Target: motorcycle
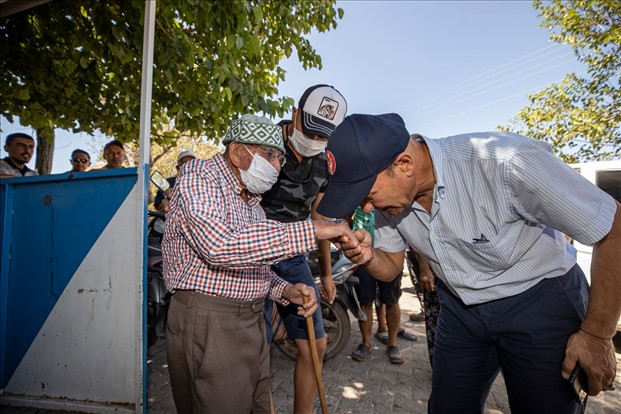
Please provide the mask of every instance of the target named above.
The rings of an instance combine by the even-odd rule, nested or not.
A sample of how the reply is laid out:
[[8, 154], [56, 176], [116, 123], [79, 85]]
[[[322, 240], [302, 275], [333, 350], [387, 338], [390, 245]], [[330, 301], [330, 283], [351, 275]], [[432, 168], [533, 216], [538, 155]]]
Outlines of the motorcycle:
[[147, 227], [148, 235], [147, 278], [147, 347], [153, 346], [159, 336], [163, 336], [165, 331], [166, 318], [168, 307], [170, 300], [170, 293], [167, 291], [163, 277], [162, 264], [161, 237], [163, 230], [162, 224], [164, 219], [164, 214], [160, 212], [148, 211], [148, 216], [152, 218], [149, 222]]
[[[360, 282], [354, 274], [358, 266], [349, 261], [340, 250], [332, 249], [331, 254], [332, 272], [337, 292], [335, 299], [332, 304], [322, 299], [320, 305], [325, 329], [328, 341], [324, 361], [332, 359], [341, 353], [348, 344], [351, 330], [351, 324], [348, 311], [357, 319], [365, 321], [367, 317], [362, 310], [354, 286]], [[279, 350], [292, 359], [296, 360], [298, 351], [294, 340], [287, 337], [283, 322], [279, 318], [277, 311], [275, 309], [272, 322], [273, 341]], [[317, 286], [321, 288], [320, 269], [318, 262], [317, 251], [309, 253], [308, 262]]]

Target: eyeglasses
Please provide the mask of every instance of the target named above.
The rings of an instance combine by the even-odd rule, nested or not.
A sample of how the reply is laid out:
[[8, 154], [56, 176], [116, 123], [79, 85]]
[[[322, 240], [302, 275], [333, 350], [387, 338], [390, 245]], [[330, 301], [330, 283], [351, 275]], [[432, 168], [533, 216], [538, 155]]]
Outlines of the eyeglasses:
[[285, 165], [286, 161], [284, 154], [280, 151], [274, 148], [264, 146], [260, 145], [261, 146], [257, 146], [265, 156], [270, 162], [277, 160], [279, 163], [281, 167]]
[[86, 163], [90, 161], [87, 159], [82, 159], [73, 158], [71, 159], [73, 162], [82, 163]]

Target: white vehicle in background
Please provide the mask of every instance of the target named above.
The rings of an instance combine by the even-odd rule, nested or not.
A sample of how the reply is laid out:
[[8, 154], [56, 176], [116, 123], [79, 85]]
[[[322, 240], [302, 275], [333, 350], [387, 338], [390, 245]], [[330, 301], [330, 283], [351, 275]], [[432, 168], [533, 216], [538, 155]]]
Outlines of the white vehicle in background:
[[[571, 164], [574, 169], [590, 181], [609, 194], [618, 201], [621, 202], [621, 159], [614, 161], [603, 161], [583, 163]], [[590, 272], [592, 251], [592, 247], [584, 245], [575, 240], [573, 243], [577, 251], [577, 259], [578, 263], [584, 272], [590, 283]], [[617, 326], [617, 334], [621, 333], [621, 318]]]

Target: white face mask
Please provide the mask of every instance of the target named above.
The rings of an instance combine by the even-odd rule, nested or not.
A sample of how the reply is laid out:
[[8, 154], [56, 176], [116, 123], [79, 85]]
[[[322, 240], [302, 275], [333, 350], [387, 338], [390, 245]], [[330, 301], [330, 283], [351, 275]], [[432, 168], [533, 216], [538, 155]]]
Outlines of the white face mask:
[[247, 171], [240, 168], [241, 179], [251, 193], [257, 194], [261, 194], [269, 190], [274, 185], [278, 178], [279, 173], [277, 169], [264, 158], [249, 151], [247, 147], [242, 144], [247, 151], [252, 155], [253, 159]]
[[327, 145], [327, 141], [320, 141], [311, 139], [307, 137], [300, 131], [294, 127], [293, 133], [290, 139], [295, 149], [298, 153], [304, 157], [312, 157], [319, 154], [324, 151]]

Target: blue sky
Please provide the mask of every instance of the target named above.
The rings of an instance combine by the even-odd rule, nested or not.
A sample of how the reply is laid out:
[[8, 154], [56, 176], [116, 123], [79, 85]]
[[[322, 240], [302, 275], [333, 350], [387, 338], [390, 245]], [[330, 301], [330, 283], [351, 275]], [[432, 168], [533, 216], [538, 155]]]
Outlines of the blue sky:
[[[305, 71], [295, 56], [283, 62], [288, 77], [279, 87], [279, 94], [289, 96], [297, 102], [306, 87], [316, 83], [327, 83], [337, 88], [347, 99], [350, 113], [375, 114], [397, 112], [402, 116], [410, 132], [417, 132], [433, 138], [468, 132], [492, 130], [506, 122], [528, 103], [527, 94], [543, 89], [551, 83], [558, 82], [569, 72], [581, 73], [584, 69], [568, 46], [549, 42], [550, 32], [539, 27], [540, 20], [530, 1], [346, 1], [337, 3], [346, 13], [336, 29], [326, 33], [310, 35], [310, 41], [322, 57], [324, 68]], [[70, 168], [68, 160], [71, 151], [78, 147], [88, 149], [94, 159], [108, 138], [102, 137], [92, 139], [86, 134], [77, 135], [57, 130], [53, 172], [63, 172]], [[6, 134], [17, 131], [31, 132], [28, 127], [12, 126], [2, 119], [2, 143]]]

